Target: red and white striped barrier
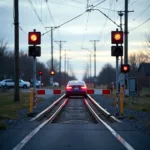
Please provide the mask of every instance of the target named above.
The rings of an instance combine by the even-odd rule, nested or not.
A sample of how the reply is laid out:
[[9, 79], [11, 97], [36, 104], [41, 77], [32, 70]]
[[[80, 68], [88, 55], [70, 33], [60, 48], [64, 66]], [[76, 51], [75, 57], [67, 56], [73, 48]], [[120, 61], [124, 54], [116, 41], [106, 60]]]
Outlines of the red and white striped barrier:
[[37, 94], [41, 95], [45, 95], [45, 90], [43, 89], [39, 89], [38, 91], [37, 89]]
[[105, 95], [110, 95], [111, 94], [111, 90], [109, 89], [96, 89], [94, 92], [94, 94]]
[[53, 92], [53, 94], [61, 94], [61, 90], [59, 89], [54, 89]]

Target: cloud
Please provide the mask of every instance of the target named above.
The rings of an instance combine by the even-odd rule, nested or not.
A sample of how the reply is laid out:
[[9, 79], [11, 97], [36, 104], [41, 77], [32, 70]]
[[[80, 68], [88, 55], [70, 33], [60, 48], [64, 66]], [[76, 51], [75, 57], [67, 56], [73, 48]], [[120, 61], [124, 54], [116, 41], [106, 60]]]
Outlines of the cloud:
[[[86, 64], [89, 63], [89, 54], [88, 50], [81, 49], [82, 47], [87, 48], [93, 53], [94, 51], [94, 45], [89, 40], [99, 40], [96, 45], [97, 67], [97, 74], [106, 62], [115, 65], [115, 57], [111, 57], [111, 31], [116, 30], [117, 26], [113, 23], [105, 16], [97, 10], [90, 12], [89, 15], [86, 13], [78, 18], [71, 21], [62, 26], [58, 29], [54, 30], [53, 35], [54, 35], [53, 40], [62, 40], [67, 42], [62, 45], [62, 56], [65, 50], [71, 50], [66, 52], [68, 57], [70, 57], [70, 63], [72, 64], [74, 71], [77, 75], [77, 77], [81, 79], [84, 73]], [[51, 18], [45, 1], [37, 0], [31, 0], [37, 13], [40, 18], [41, 22], [40, 22], [33, 9], [30, 3], [26, 0], [19, 0], [19, 24], [21, 28], [19, 33], [20, 49], [24, 50], [27, 54], [28, 50], [28, 32], [34, 29], [43, 33], [47, 30], [43, 27], [50, 26], [57, 26], [62, 24], [80, 14], [84, 12], [86, 8], [86, 5], [75, 2], [68, 0], [64, 1], [60, 0], [59, 1], [49, 0], [48, 2], [50, 11], [52, 18]], [[129, 52], [137, 52], [142, 50], [145, 39], [145, 33], [147, 33], [149, 28], [150, 22], [148, 22], [143, 25], [135, 30], [131, 31], [130, 30], [135, 28], [141, 24], [147, 19], [149, 18], [149, 9], [142, 14], [143, 11], [145, 10], [149, 3], [149, 0], [144, 0], [138, 1], [132, 4], [133, 1], [129, 1], [129, 10], [135, 10], [129, 13], [129, 20], [128, 24], [129, 28], [128, 42], [129, 46]], [[0, 36], [8, 41], [10, 49], [13, 50], [14, 48], [14, 44], [13, 5], [13, 1], [7, 0], [0, 0], [0, 8], [1, 20], [0, 29], [1, 27]], [[120, 1], [115, 1], [112, 0], [104, 2], [96, 8], [100, 9], [104, 13], [110, 18], [118, 24], [120, 24], [119, 17], [117, 13], [118, 10], [124, 10], [124, 2]], [[50, 32], [41, 37], [41, 42], [42, 56], [38, 60], [45, 62], [51, 58], [51, 36]], [[54, 42], [54, 57], [59, 60], [59, 45]], [[89, 5], [97, 5], [98, 1], [93, 4], [94, 0], [90, 1]], [[86, 1], [80, 1], [82, 2], [86, 4]], [[123, 25], [124, 23], [124, 17], [123, 19]], [[64, 57], [61, 58], [64, 60]], [[135, 19], [135, 21], [132, 20]]]

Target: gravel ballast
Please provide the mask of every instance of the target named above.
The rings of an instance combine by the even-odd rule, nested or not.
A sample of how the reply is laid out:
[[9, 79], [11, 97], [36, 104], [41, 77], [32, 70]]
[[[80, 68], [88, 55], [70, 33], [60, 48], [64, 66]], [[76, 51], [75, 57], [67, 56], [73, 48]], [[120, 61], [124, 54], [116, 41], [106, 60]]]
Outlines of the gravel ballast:
[[116, 116], [116, 118], [120, 118], [121, 121], [124, 122], [128, 123], [134, 126], [136, 129], [141, 131], [145, 133], [150, 135], [150, 124], [148, 126], [148, 122], [150, 123], [150, 112], [140, 111], [133, 110], [125, 108], [124, 109], [124, 113], [123, 117], [121, 117], [117, 115], [119, 111], [119, 109], [111, 103], [114, 101], [110, 98], [106, 96], [98, 95], [93, 95], [92, 97], [105, 109], [112, 115]]

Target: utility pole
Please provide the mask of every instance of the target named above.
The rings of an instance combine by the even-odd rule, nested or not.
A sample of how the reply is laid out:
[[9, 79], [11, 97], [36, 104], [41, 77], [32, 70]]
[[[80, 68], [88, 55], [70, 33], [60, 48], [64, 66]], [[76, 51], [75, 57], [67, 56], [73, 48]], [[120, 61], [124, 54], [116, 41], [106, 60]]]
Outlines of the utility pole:
[[[51, 70], [54, 70], [53, 65], [53, 30], [57, 28], [58, 27], [44, 27], [47, 28], [51, 28]], [[51, 78], [50, 82], [53, 86], [53, 76], [51, 76]]]
[[133, 11], [128, 11], [128, 4], [129, 0], [125, 0], [125, 16], [124, 20], [125, 24], [124, 31], [125, 36], [124, 47], [124, 63], [127, 64], [128, 64], [128, 32], [129, 34], [128, 29], [128, 13], [131, 12], [135, 12]]
[[124, 44], [125, 42], [124, 47], [124, 63], [127, 64], [128, 64], [128, 0], [125, 0], [125, 26], [124, 31], [125, 37], [125, 41]]
[[[128, 13], [131, 12], [135, 12], [133, 11], [128, 11], [128, 4], [129, 0], [125, 0], [125, 16], [124, 20], [125, 24], [124, 31], [125, 38], [124, 45], [124, 64], [128, 64], [128, 32], [129, 34], [128, 29]], [[127, 73], [125, 77], [126, 83], [125, 88], [128, 89], [128, 75]]]
[[91, 56], [92, 54], [90, 52], [90, 85], [91, 83]]
[[15, 33], [14, 37], [15, 41], [14, 42], [15, 45], [14, 46], [15, 59], [14, 74], [15, 83], [14, 94], [14, 101], [20, 101], [19, 85], [19, 2], [18, 0], [14, 0], [14, 35]]
[[89, 0], [87, 0], [87, 10], [89, 6]]
[[96, 42], [99, 42], [99, 40], [91, 40], [92, 43], [93, 41], [94, 47], [94, 89], [96, 86]]
[[59, 50], [60, 54], [59, 63], [59, 87], [61, 87], [61, 55], [62, 43], [67, 42], [65, 41], [56, 41], [54, 42], [59, 43], [60, 52]]
[[64, 85], [66, 85], [66, 50], [65, 52], [64, 65], [64, 79], [65, 77], [64, 81]]
[[[123, 31], [122, 26], [122, 21], [123, 11], [118, 11], [118, 15], [120, 16], [120, 31]], [[121, 55], [121, 63], [120, 62], [121, 66], [123, 64], [123, 60], [122, 59], [123, 59]], [[122, 44], [121, 45], [122, 47]]]

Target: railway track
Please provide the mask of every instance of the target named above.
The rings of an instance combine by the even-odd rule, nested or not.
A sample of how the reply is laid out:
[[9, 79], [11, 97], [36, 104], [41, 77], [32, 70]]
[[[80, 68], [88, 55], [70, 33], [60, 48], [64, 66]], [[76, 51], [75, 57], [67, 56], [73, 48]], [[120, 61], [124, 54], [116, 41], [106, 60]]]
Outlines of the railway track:
[[73, 123], [92, 124], [99, 123], [103, 124], [120, 143], [128, 150], [134, 150], [134, 148], [119, 135], [114, 129], [109, 126], [108, 122], [120, 122], [119, 120], [112, 116], [111, 115], [111, 114], [101, 107], [93, 98], [88, 95], [87, 98], [71, 99], [73, 98], [65, 98], [65, 95], [64, 95], [54, 102], [47, 108], [42, 112], [30, 120], [32, 121], [37, 120], [41, 121], [40, 125], [33, 130], [17, 145], [12, 149], [15, 150], [21, 150], [36, 133], [47, 124], [50, 123], [66, 123], [75, 124]]
[[31, 121], [36, 120], [44, 121], [50, 118], [49, 123], [67, 123], [72, 124], [70, 123], [76, 124], [74, 123], [84, 124], [88, 124], [93, 123], [91, 124], [100, 123], [98, 117], [102, 119], [107, 122], [120, 122], [119, 120], [112, 116], [111, 115], [111, 114], [101, 107], [93, 98], [88, 95], [88, 97], [86, 98], [81, 97], [75, 98], [65, 98], [65, 94], [53, 103], [46, 109], [31, 120]]

